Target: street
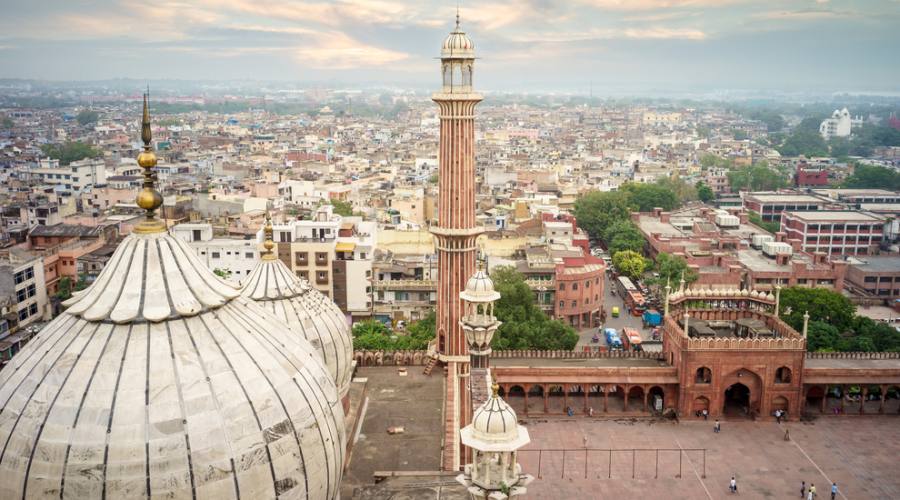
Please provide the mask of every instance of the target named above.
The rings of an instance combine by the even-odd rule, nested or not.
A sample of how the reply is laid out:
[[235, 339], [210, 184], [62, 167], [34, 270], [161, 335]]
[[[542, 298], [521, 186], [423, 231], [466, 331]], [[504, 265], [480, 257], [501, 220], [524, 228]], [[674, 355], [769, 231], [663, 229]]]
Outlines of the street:
[[[606, 312], [606, 323], [602, 326], [614, 328], [619, 332], [624, 327], [630, 327], [639, 331], [645, 341], [649, 340], [651, 336], [651, 329], [647, 329], [643, 328], [641, 317], [631, 315], [625, 307], [623, 299], [616, 294], [616, 287], [608, 272], [604, 276], [605, 284], [603, 301], [604, 309]], [[597, 328], [584, 329], [579, 331], [579, 340], [574, 350], [580, 351], [583, 346], [605, 346], [606, 344], [602, 334], [600, 334], [600, 343], [591, 343], [592, 336], [598, 332]], [[650, 351], [660, 350], [662, 345], [656, 344], [645, 345], [644, 349]], [[617, 318], [612, 317], [612, 308], [617, 306], [620, 308], [620, 316]]]

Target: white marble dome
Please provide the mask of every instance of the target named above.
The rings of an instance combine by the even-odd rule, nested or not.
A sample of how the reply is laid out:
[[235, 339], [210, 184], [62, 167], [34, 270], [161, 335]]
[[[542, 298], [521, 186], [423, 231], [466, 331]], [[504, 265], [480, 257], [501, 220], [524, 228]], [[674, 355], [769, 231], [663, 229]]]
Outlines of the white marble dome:
[[336, 385], [341, 399], [348, 394], [352, 377], [353, 343], [351, 331], [346, 319], [339, 307], [330, 299], [291, 272], [283, 263], [271, 254], [264, 255], [259, 264], [243, 282], [241, 294], [245, 297], [253, 300], [289, 325], [294, 332], [303, 336], [316, 350], [324, 362]]
[[163, 232], [130, 235], [120, 244], [93, 285], [66, 302], [68, 309], [48, 324], [0, 373], [0, 498], [138, 498], [151, 497], [227, 499], [232, 498], [266, 498], [337, 499], [344, 456], [344, 418], [335, 384], [309, 343], [291, 332], [284, 323], [211, 273], [185, 243]]
[[493, 281], [483, 269], [477, 269], [475, 273], [469, 278], [463, 291], [460, 295], [462, 299], [471, 302], [491, 302], [500, 299], [500, 294], [494, 288]]
[[459, 20], [457, 17], [457, 23], [455, 28], [445, 39], [442, 45], [441, 52], [441, 58], [461, 58], [470, 59], [475, 57], [474, 52], [474, 44], [468, 36], [460, 29]]

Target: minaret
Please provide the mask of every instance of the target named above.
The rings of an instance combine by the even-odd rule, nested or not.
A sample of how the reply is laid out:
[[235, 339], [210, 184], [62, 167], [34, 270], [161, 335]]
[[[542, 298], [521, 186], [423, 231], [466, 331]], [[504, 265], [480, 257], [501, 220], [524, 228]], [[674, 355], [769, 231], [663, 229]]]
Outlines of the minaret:
[[470, 367], [465, 337], [459, 322], [463, 316], [463, 305], [459, 295], [475, 270], [476, 238], [481, 232], [475, 221], [475, 199], [474, 110], [483, 97], [472, 90], [472, 80], [474, 61], [474, 45], [460, 27], [458, 14], [456, 27], [443, 42], [441, 53], [442, 89], [431, 97], [440, 109], [439, 191], [437, 225], [431, 228], [437, 246], [439, 283], [437, 291], [436, 325], [439, 359], [446, 364], [447, 376], [445, 407], [449, 419], [444, 438], [445, 451], [443, 467], [448, 470], [458, 470], [460, 466], [458, 430], [469, 422], [471, 414], [467, 380]]

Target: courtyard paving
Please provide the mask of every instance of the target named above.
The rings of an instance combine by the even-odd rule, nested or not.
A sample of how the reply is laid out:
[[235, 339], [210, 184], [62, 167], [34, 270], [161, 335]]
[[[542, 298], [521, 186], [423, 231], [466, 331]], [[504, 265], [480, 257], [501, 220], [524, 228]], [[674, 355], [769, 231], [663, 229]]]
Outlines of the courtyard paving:
[[[801, 481], [816, 484], [820, 499], [828, 498], [832, 480], [839, 484], [841, 499], [900, 499], [900, 417], [890, 416], [821, 417], [813, 421], [784, 424], [744, 421], [724, 421], [719, 435], [712, 432], [713, 422], [680, 422], [640, 419], [601, 420], [580, 418], [543, 420], [537, 419], [525, 420], [533, 442], [525, 449], [567, 449], [564, 468], [562, 452], [542, 452], [540, 475], [528, 488], [528, 499], [585, 498], [658, 498], [715, 499], [729, 496], [728, 483], [732, 475], [736, 476], [742, 498], [799, 498]], [[617, 451], [612, 454], [611, 479], [608, 452], [588, 452], [586, 477], [584, 448], [603, 449], [706, 449], [705, 478], [702, 452], [660, 451], [658, 466], [654, 451]], [[518, 459], [526, 471], [538, 477], [538, 452], [521, 451]], [[790, 441], [784, 441], [784, 429], [789, 429]], [[678, 478], [680, 454], [682, 475]]]

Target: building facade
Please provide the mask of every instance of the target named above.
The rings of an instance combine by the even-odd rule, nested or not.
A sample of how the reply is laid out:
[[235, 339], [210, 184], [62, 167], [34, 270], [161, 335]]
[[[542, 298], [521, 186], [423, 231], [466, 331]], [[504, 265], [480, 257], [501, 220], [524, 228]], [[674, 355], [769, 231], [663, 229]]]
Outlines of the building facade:
[[871, 255], [877, 253], [884, 237], [886, 219], [882, 216], [861, 211], [832, 211], [798, 212], [789, 211], [782, 214], [781, 229], [786, 235], [788, 240], [799, 240], [803, 251], [842, 255]]

